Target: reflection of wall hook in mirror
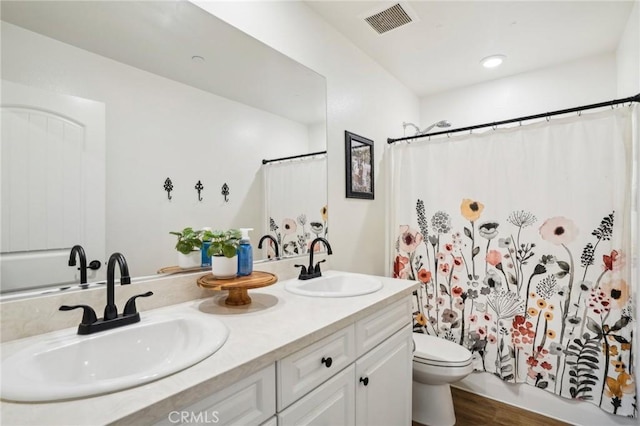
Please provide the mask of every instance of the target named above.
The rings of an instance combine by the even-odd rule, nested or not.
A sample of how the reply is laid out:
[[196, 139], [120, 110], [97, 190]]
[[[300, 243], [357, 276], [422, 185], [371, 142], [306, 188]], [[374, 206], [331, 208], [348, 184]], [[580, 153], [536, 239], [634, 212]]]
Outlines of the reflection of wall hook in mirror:
[[201, 196], [201, 192], [204, 188], [200, 180], [199, 180], [195, 186], [196, 191], [197, 189], [198, 197], [198, 201], [202, 201], [203, 200]]
[[223, 187], [222, 185], [222, 189], [221, 193], [224, 197], [224, 201], [226, 202], [230, 201], [228, 199], [229, 194], [230, 194], [229, 190], [229, 186], [226, 184], [228, 183], [224, 183]]
[[164, 190], [167, 192], [168, 200], [170, 200], [172, 199], [171, 194], [172, 189], [173, 191], [173, 185], [171, 179], [168, 177], [167, 177], [164, 183]]

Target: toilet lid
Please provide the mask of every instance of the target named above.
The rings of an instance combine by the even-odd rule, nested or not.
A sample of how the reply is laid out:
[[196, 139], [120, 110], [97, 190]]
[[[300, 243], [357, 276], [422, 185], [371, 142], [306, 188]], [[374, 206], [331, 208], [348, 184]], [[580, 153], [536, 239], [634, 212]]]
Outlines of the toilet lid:
[[470, 351], [456, 343], [437, 337], [419, 333], [414, 333], [413, 338], [415, 345], [414, 359], [421, 361], [426, 361], [430, 364], [438, 365], [461, 366], [470, 365], [472, 356]]

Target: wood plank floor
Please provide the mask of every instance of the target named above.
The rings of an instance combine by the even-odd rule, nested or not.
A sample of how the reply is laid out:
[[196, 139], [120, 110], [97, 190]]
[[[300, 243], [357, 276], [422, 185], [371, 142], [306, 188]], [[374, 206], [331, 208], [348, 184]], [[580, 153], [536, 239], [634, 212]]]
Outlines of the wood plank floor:
[[[452, 387], [452, 392], [456, 417], [456, 426], [564, 426], [569, 424], [532, 412], [528, 411], [462, 390]], [[417, 422], [413, 422], [413, 426], [424, 426]]]

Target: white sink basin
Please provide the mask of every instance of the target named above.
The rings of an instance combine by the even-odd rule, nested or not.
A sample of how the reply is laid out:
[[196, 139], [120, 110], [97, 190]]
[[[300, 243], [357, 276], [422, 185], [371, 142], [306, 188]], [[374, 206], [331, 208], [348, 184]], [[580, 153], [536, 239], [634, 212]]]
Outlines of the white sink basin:
[[2, 360], [1, 393], [2, 399], [25, 402], [40, 402], [84, 397], [116, 391], [150, 382], [192, 366], [217, 351], [225, 342], [229, 333], [227, 327], [215, 318], [190, 312], [165, 313], [143, 312], [139, 323], [86, 336], [80, 336], [70, 329], [25, 339], [31, 343]]
[[370, 276], [355, 274], [340, 273], [328, 271], [320, 277], [307, 280], [290, 280], [285, 283], [285, 290], [295, 294], [314, 297], [349, 297], [362, 295], [372, 293], [381, 289], [383, 285], [379, 279]]

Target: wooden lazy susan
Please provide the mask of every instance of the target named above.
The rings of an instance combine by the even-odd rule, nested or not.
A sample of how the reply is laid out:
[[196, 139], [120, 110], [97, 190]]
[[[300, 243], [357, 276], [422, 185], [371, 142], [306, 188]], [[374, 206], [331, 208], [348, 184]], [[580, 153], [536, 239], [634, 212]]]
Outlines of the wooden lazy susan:
[[226, 290], [230, 292], [224, 302], [226, 305], [237, 306], [247, 305], [251, 303], [251, 299], [248, 294], [248, 290], [268, 286], [277, 282], [277, 277], [271, 273], [259, 271], [255, 271], [248, 276], [237, 277], [230, 279], [220, 279], [216, 278], [210, 273], [199, 278], [197, 282], [198, 286], [206, 289], [219, 291]]

